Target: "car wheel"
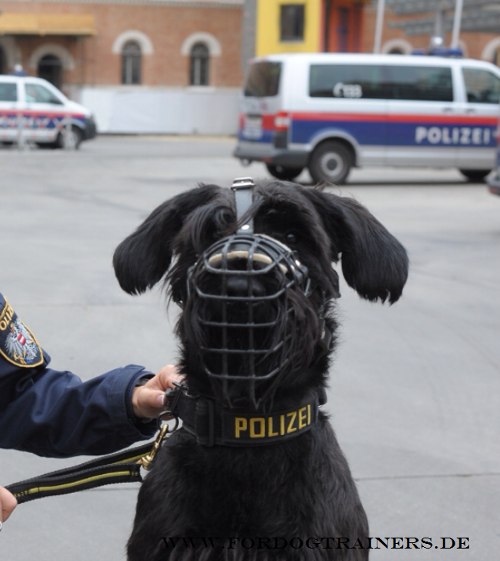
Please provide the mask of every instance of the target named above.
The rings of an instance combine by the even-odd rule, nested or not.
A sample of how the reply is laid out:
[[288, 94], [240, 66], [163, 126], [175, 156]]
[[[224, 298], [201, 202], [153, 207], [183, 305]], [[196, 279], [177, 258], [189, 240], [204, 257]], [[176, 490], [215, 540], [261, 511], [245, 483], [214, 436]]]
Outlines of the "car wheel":
[[321, 144], [314, 150], [311, 156], [308, 168], [315, 183], [325, 183], [344, 184], [347, 178], [353, 165], [353, 157], [350, 149], [341, 143], [333, 141], [329, 141]]
[[[53, 146], [56, 148], [66, 148], [66, 142], [70, 143], [69, 144], [69, 148], [78, 149], [83, 139], [83, 135], [81, 130], [77, 126], [73, 125], [69, 131], [63, 131], [59, 133]], [[68, 135], [66, 139], [65, 135]]]
[[288, 167], [280, 165], [266, 164], [266, 167], [269, 173], [274, 177], [281, 180], [293, 180], [300, 175], [304, 168], [302, 167]]
[[459, 169], [460, 173], [470, 182], [483, 182], [491, 170], [475, 170], [463, 169]]

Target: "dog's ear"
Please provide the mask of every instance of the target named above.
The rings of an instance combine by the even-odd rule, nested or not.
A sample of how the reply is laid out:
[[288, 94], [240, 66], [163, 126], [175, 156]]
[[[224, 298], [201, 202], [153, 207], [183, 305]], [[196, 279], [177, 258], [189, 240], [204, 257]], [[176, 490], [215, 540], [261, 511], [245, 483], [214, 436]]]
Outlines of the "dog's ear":
[[362, 297], [375, 302], [379, 299], [384, 303], [387, 299], [392, 304], [399, 299], [407, 279], [409, 262], [406, 250], [398, 240], [363, 206], [353, 199], [309, 189], [308, 195], [323, 219], [324, 225], [332, 244], [332, 258], [335, 262], [341, 257], [343, 275], [349, 285]]
[[113, 264], [116, 276], [122, 289], [131, 294], [139, 294], [152, 287], [163, 277], [169, 268], [172, 256], [172, 240], [181, 229], [184, 221], [188, 215], [198, 207], [209, 203], [219, 191], [219, 187], [212, 185], [206, 185], [180, 194], [164, 203], [155, 209], [135, 231], [119, 244], [115, 251], [113, 258]]

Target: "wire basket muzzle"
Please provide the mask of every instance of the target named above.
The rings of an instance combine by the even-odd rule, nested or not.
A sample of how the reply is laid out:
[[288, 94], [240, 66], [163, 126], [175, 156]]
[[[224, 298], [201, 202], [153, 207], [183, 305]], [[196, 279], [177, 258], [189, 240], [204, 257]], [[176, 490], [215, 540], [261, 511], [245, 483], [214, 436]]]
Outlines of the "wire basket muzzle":
[[185, 321], [195, 322], [191, 332], [196, 334], [201, 361], [214, 389], [229, 406], [242, 401], [248, 401], [256, 407], [261, 399], [276, 386], [280, 372], [285, 371], [292, 356], [291, 346], [297, 339], [294, 322], [296, 294], [308, 297], [310, 284], [307, 269], [296, 258], [290, 248], [271, 237], [259, 234], [246, 234], [238, 233], [214, 243], [201, 255], [188, 274], [188, 290], [189, 314]]

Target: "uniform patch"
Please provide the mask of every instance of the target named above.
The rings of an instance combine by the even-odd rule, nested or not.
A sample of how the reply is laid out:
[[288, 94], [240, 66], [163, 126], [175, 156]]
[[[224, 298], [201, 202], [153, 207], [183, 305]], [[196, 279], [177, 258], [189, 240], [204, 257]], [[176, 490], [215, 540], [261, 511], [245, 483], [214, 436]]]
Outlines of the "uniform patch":
[[0, 359], [4, 359], [14, 365], [19, 367], [30, 368], [38, 366], [43, 363], [43, 353], [36, 339], [29, 329], [20, 321], [15, 312], [8, 302], [0, 296]]

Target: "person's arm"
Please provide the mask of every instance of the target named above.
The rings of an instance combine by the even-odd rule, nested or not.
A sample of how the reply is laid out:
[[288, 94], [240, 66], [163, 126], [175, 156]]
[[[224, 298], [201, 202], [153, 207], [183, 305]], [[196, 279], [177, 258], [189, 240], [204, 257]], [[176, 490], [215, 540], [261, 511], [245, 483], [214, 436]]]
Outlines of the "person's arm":
[[173, 366], [166, 367], [156, 376], [147, 381], [145, 385], [135, 386], [153, 375], [140, 366], [128, 365], [84, 382], [73, 373], [57, 371], [47, 368], [29, 375], [20, 377], [6, 404], [0, 396], [0, 447], [28, 451], [42, 456], [61, 457], [83, 454], [103, 454], [123, 448], [137, 441], [152, 437], [159, 426], [156, 417], [162, 412], [163, 392], [172, 385], [176, 371]]
[[0, 447], [28, 451], [43, 456], [62, 457], [83, 454], [104, 454], [127, 446], [138, 440], [151, 437], [157, 428], [157, 416], [161, 413], [163, 392], [170, 387], [175, 379], [175, 366], [164, 367], [156, 377], [141, 366], [131, 365], [119, 368], [85, 382], [71, 372], [49, 369], [50, 357], [45, 353], [28, 327], [20, 320], [10, 304], [0, 295]]

